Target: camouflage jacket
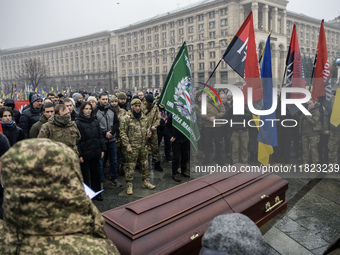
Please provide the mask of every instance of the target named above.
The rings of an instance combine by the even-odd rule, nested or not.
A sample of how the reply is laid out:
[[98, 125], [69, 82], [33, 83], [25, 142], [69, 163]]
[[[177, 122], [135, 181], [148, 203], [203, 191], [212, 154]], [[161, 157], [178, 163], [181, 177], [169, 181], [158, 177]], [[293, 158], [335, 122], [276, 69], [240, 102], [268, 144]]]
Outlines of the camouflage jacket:
[[108, 240], [104, 231], [104, 220], [97, 208], [86, 195], [82, 184], [83, 180], [78, 157], [69, 147], [62, 143], [58, 143], [47, 139], [28, 139], [15, 144], [2, 158], [2, 182], [4, 189], [4, 219], [3, 224], [0, 228], [0, 254], [120, 254], [112, 242]]
[[302, 114], [300, 118], [300, 123], [299, 130], [302, 135], [307, 136], [313, 136], [320, 135], [320, 133], [322, 130], [321, 116], [319, 108], [317, 106], [310, 110], [309, 110], [312, 115], [307, 116], [307, 115]]
[[217, 100], [217, 107], [212, 100], [207, 100], [207, 113], [206, 115], [202, 115], [202, 123], [204, 127], [213, 127], [213, 122], [212, 122], [208, 119], [211, 117], [215, 117], [215, 119], [220, 119], [225, 117], [226, 111], [224, 105], [220, 105], [220, 104]]
[[147, 118], [148, 122], [148, 128], [150, 128], [152, 126], [158, 127], [160, 124], [160, 114], [159, 109], [156, 103], [154, 103], [150, 111], [147, 108], [144, 103], [144, 107], [141, 108], [143, 113]]
[[49, 119], [47, 123], [43, 124], [39, 133], [38, 138], [48, 138], [55, 141], [64, 143], [74, 150], [74, 152], [78, 153], [77, 147], [76, 145], [78, 141], [80, 141], [81, 137], [80, 133], [77, 127], [75, 122], [70, 120], [70, 121], [64, 124], [57, 121], [56, 122], [55, 116]]
[[145, 146], [147, 142], [148, 122], [146, 117], [145, 117], [143, 113], [139, 119], [137, 119], [133, 116], [132, 111], [129, 111], [127, 117], [125, 118], [124, 119], [120, 125], [120, 136], [122, 145], [127, 149], [134, 148], [139, 148]]
[[29, 132], [29, 138], [37, 138], [38, 135], [43, 124], [44, 124], [49, 121], [48, 120], [45, 116], [46, 115], [41, 115], [41, 116], [38, 122], [35, 123], [31, 128]]

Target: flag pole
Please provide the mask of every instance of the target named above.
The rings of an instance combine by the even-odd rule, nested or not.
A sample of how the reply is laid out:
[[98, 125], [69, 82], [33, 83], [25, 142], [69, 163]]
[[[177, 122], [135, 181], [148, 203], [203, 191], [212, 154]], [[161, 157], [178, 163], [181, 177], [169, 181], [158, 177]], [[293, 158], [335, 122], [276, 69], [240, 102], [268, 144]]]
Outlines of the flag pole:
[[[266, 45], [265, 46], [263, 49], [258, 62], [260, 65], [263, 56], [264, 54], [265, 49]], [[272, 34], [272, 30], [271, 30], [267, 38]]]
[[286, 75], [287, 69], [287, 64], [285, 68], [285, 69], [282, 83], [281, 88], [284, 87], [284, 83]]
[[207, 81], [206, 82], [207, 85], [209, 81], [215, 72], [217, 68], [221, 62], [223, 58], [222, 56], [218, 63], [215, 67], [213, 71], [210, 75]]
[[[208, 84], [209, 81], [215, 72], [217, 68], [221, 62], [223, 58], [224, 54], [223, 54], [218, 63], [215, 67], [213, 71], [209, 77], [205, 84]], [[229, 41], [231, 42], [232, 40], [230, 37]], [[205, 85], [204, 86], [205, 88]]]

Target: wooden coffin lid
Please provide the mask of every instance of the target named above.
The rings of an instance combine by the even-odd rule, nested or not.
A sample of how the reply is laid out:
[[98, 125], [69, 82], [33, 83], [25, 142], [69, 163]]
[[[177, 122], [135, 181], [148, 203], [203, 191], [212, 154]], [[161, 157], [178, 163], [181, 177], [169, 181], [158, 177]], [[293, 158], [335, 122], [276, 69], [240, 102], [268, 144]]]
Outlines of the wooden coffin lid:
[[[193, 180], [127, 204], [102, 213], [107, 223], [126, 235], [132, 240], [136, 239], [172, 222], [219, 200], [225, 200], [226, 206], [230, 207], [226, 197], [231, 194], [241, 189], [246, 186], [259, 181], [263, 178], [273, 177], [273, 184], [281, 178], [272, 174], [248, 173], [214, 173]], [[238, 169], [242, 164], [237, 164]]]

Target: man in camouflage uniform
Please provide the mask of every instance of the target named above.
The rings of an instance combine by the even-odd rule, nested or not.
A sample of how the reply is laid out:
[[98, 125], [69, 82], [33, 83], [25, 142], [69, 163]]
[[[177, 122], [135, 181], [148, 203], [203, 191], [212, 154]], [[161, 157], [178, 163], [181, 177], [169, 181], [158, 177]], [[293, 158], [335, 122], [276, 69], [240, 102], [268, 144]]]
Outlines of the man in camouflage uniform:
[[52, 103], [46, 103], [42, 108], [42, 114], [38, 122], [35, 123], [32, 127], [29, 133], [29, 138], [37, 138], [38, 135], [43, 124], [47, 123], [50, 118], [54, 115], [54, 104]]
[[69, 147], [62, 143], [58, 143], [47, 139], [29, 139], [17, 143], [6, 153], [2, 157], [2, 182], [4, 189], [4, 221], [0, 223], [0, 254], [120, 254], [112, 241], [108, 240], [104, 230], [104, 220], [97, 208], [85, 194], [78, 156]]
[[142, 109], [143, 114], [147, 117], [148, 121], [148, 127], [152, 134], [148, 142], [151, 148], [152, 156], [153, 160], [155, 163], [155, 169], [158, 171], [163, 171], [163, 169], [160, 164], [159, 152], [158, 141], [157, 128], [160, 124], [160, 114], [159, 109], [152, 95], [147, 95], [144, 102]]
[[309, 148], [311, 155], [311, 163], [314, 164], [320, 163], [319, 162], [318, 146], [320, 139], [320, 133], [322, 129], [321, 121], [320, 117], [319, 104], [316, 103], [316, 101], [311, 99], [308, 103], [308, 110], [313, 115], [306, 115], [302, 114], [300, 118], [300, 132], [302, 136], [302, 153], [303, 167], [305, 164], [309, 164]]
[[[119, 128], [118, 131], [116, 134], [116, 146], [117, 152], [118, 170], [121, 173], [123, 171], [125, 159], [124, 157], [124, 153], [123, 153], [120, 139]], [[121, 123], [125, 120], [123, 119], [128, 116], [126, 111], [125, 110], [120, 108], [118, 104], [118, 99], [116, 96], [112, 96], [110, 99], [110, 105], [115, 111], [118, 117], [119, 121], [119, 123]]]
[[77, 142], [81, 139], [80, 133], [74, 121], [71, 121], [71, 118], [69, 110], [64, 104], [60, 104], [55, 107], [55, 116], [50, 118], [47, 123], [43, 124], [39, 133], [38, 138], [48, 138], [55, 141], [64, 143], [65, 144], [72, 148], [75, 153], [78, 153], [77, 146], [76, 147]]
[[126, 163], [124, 167], [125, 176], [127, 184], [127, 194], [132, 196], [133, 192], [133, 185], [132, 187], [133, 175], [137, 162], [139, 164], [143, 181], [142, 187], [148, 189], [155, 189], [155, 186], [149, 182], [149, 173], [148, 156], [146, 144], [149, 137], [151, 137], [151, 133], [148, 129], [148, 124], [147, 119], [141, 111], [141, 101], [138, 99], [133, 99], [131, 103], [132, 109], [128, 112], [128, 116], [124, 119], [120, 125], [120, 131], [121, 145], [124, 152], [125, 153]]

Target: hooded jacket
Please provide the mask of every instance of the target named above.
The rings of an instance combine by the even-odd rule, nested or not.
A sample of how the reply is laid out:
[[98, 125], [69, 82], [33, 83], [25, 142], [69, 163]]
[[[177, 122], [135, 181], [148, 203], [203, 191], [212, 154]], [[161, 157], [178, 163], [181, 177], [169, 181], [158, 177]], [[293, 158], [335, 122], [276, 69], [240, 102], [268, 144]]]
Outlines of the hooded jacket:
[[46, 139], [30, 139], [19, 142], [3, 155], [2, 182], [5, 190], [4, 195], [4, 215], [3, 228], [0, 228], [0, 254], [119, 254], [118, 250], [111, 241], [107, 239], [104, 229], [104, 220], [97, 208], [86, 195], [84, 191], [82, 175], [80, 170], [79, 159], [72, 149], [63, 144]]
[[48, 121], [47, 123], [43, 124], [39, 133], [38, 138], [48, 138], [55, 141], [64, 143], [65, 144], [72, 148], [75, 153], [78, 153], [77, 146], [76, 147], [77, 142], [81, 139], [81, 136], [79, 131], [74, 121], [71, 121], [70, 117], [68, 122], [63, 123], [59, 122], [56, 117], [59, 117], [57, 116], [52, 116]]

